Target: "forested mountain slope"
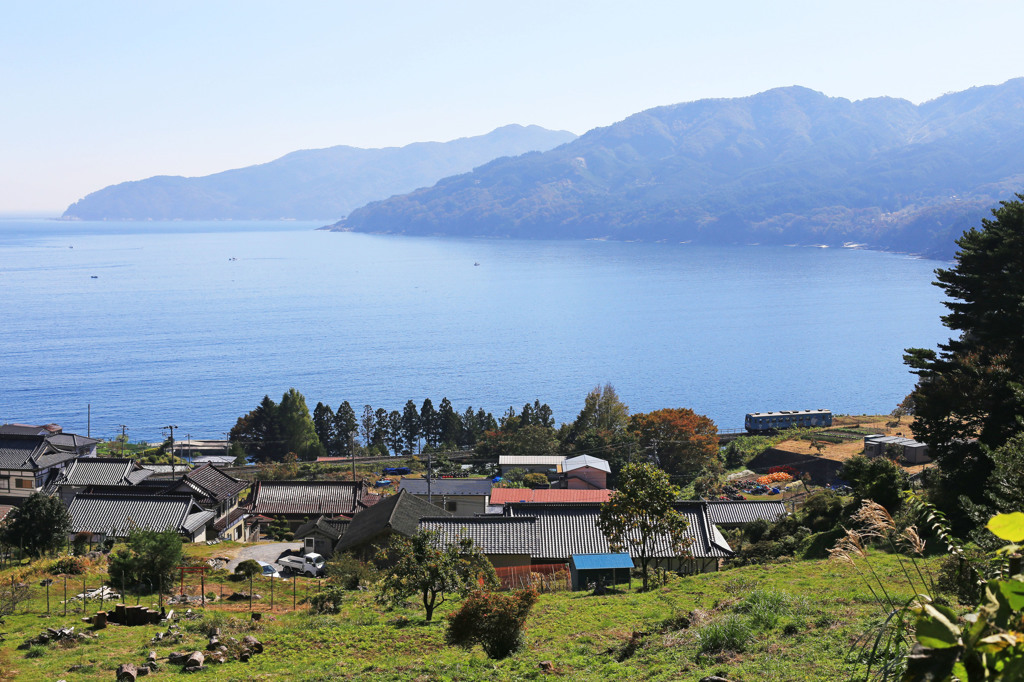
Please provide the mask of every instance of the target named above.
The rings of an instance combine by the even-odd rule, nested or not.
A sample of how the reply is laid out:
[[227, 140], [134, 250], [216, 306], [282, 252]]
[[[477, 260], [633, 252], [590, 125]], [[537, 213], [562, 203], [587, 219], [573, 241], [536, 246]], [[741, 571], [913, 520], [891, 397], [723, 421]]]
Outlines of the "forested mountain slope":
[[840, 244], [851, 241], [872, 247], [950, 257], [958, 234], [987, 215], [990, 208], [1024, 188], [1024, 78], [998, 85], [974, 88], [917, 105], [888, 97], [849, 102], [800, 87], [779, 88], [745, 98], [705, 100], [645, 110], [609, 127], [599, 128], [551, 151], [495, 160], [469, 173], [444, 179], [432, 187], [370, 204], [354, 211], [335, 228], [373, 232], [570, 239], [591, 238], [690, 241], [709, 243]]

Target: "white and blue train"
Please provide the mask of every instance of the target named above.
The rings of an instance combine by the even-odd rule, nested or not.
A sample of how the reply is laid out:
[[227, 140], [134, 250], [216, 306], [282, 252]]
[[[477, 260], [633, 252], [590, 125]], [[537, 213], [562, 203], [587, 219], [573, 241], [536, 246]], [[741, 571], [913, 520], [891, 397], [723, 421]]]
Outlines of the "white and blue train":
[[748, 432], [755, 433], [769, 432], [793, 428], [804, 428], [827, 427], [832, 425], [832, 414], [830, 410], [817, 410], [805, 410], [753, 413], [745, 414], [745, 428]]

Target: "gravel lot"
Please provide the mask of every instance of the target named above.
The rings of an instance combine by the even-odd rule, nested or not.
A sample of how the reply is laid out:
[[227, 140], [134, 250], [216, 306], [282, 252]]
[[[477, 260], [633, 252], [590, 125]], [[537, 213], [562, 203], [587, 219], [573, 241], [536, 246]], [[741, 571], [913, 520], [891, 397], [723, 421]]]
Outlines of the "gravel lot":
[[288, 549], [297, 554], [302, 548], [302, 542], [284, 542], [261, 544], [241, 548], [235, 558], [230, 561], [227, 568], [231, 573], [242, 560], [252, 559], [273, 564], [278, 570], [282, 570], [282, 566], [276, 562]]

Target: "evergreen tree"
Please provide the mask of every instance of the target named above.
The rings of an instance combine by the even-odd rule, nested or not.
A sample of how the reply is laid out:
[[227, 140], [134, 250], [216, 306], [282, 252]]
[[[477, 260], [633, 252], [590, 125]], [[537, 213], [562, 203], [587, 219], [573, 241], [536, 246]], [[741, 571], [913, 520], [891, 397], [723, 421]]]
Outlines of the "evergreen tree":
[[295, 453], [300, 459], [307, 460], [315, 459], [318, 453], [322, 450], [313, 421], [303, 395], [294, 388], [290, 388], [283, 396], [279, 408], [279, 416], [284, 447], [286, 453]]
[[414, 402], [410, 398], [407, 402], [403, 410], [402, 417], [402, 427], [403, 435], [408, 450], [412, 452], [416, 452], [420, 434], [420, 430], [419, 413]]
[[388, 412], [383, 408], [377, 408], [374, 414], [374, 425], [373, 432], [371, 436], [371, 443], [379, 448], [388, 449], [387, 437], [389, 428], [388, 423]]
[[334, 444], [334, 448], [338, 455], [346, 457], [351, 456], [353, 452], [353, 445], [352, 440], [358, 428], [358, 423], [354, 410], [348, 401], [344, 401], [338, 408], [335, 413], [334, 436], [335, 440]]
[[256, 408], [239, 418], [230, 433], [229, 438], [233, 441], [240, 442], [247, 452], [257, 460], [262, 462], [279, 461], [285, 453], [278, 405], [266, 395]]
[[375, 414], [371, 405], [365, 404], [360, 421], [364, 446], [368, 448], [371, 444], [375, 426]]
[[439, 432], [439, 440], [442, 445], [447, 446], [451, 446], [459, 444], [461, 433], [461, 421], [458, 414], [454, 409], [447, 397], [443, 397], [438, 410]]
[[388, 427], [387, 432], [387, 443], [394, 456], [399, 456], [402, 452], [404, 440], [402, 426], [402, 414], [395, 409], [388, 414], [387, 423]]
[[313, 411], [313, 423], [318, 437], [327, 452], [329, 456], [338, 456], [332, 449], [336, 444], [336, 439], [334, 433], [334, 420], [335, 416], [333, 410], [328, 406], [319, 401]]
[[429, 398], [426, 398], [421, 406], [419, 414], [420, 420], [420, 431], [428, 447], [436, 448], [438, 444], [439, 432], [439, 423], [438, 414]]
[[20, 547], [29, 554], [38, 557], [58, 549], [63, 545], [71, 529], [70, 519], [66, 508], [58, 497], [52, 497], [40, 492], [34, 492], [21, 506], [12, 509], [2, 528], [2, 542], [9, 547]]
[[939, 346], [939, 352], [929, 349], [908, 349], [904, 360], [920, 378], [912, 397], [916, 418], [912, 428], [917, 439], [926, 442], [941, 471], [945, 490], [937, 501], [941, 504], [962, 493], [976, 502], [983, 501], [988, 477], [994, 468], [991, 454], [1019, 432], [1024, 418], [1024, 228], [1024, 195], [1018, 195], [1018, 201], [1003, 202], [992, 212], [994, 220], [982, 220], [982, 230], [972, 228], [957, 241], [959, 247], [954, 268], [936, 270], [936, 285], [946, 293], [948, 313], [941, 322], [958, 335]]

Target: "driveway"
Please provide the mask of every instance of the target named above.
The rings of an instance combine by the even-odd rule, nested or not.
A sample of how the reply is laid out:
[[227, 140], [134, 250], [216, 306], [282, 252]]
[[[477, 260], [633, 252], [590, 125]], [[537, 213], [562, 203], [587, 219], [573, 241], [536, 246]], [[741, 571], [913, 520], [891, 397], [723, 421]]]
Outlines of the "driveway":
[[241, 548], [235, 557], [229, 562], [227, 568], [232, 573], [240, 562], [249, 559], [266, 562], [272, 564], [280, 571], [283, 567], [276, 562], [286, 551], [291, 550], [293, 554], [299, 552], [303, 546], [301, 542], [282, 542], [276, 543], [259, 544]]

